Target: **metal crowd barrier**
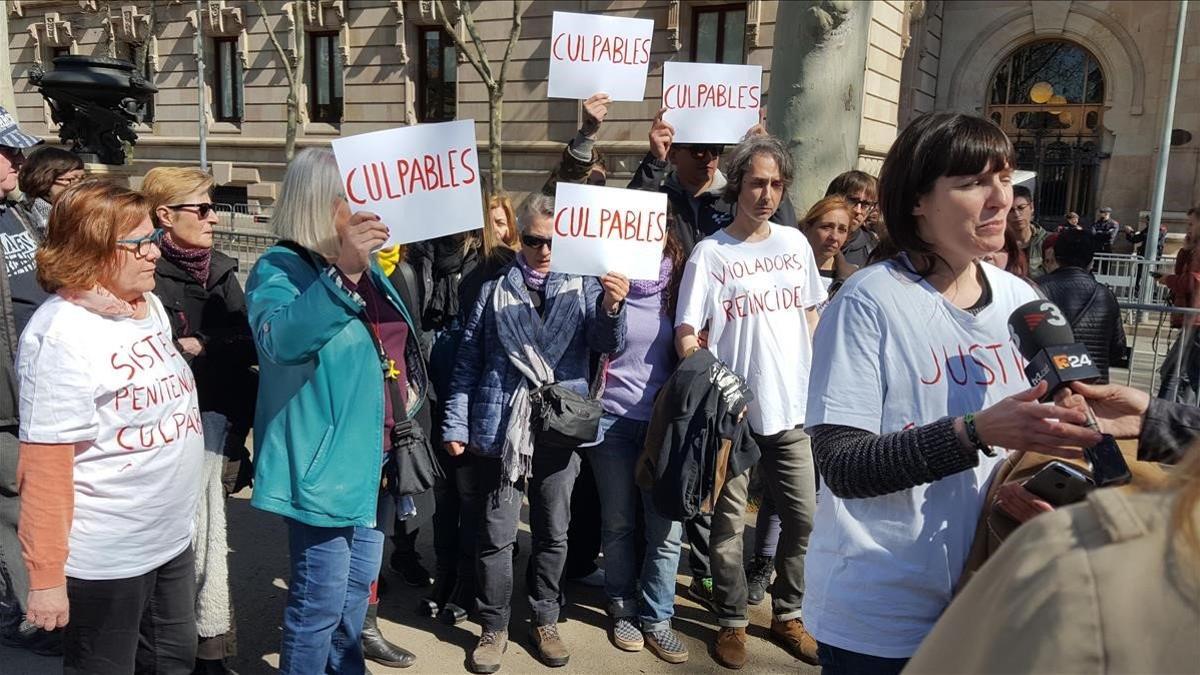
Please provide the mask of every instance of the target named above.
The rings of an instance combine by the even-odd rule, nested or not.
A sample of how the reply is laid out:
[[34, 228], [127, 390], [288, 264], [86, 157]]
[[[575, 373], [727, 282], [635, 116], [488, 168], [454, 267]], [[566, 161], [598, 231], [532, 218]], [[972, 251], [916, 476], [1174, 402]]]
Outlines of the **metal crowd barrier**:
[[1198, 402], [1197, 393], [1200, 389], [1200, 334], [1195, 324], [1200, 322], [1200, 309], [1160, 305], [1122, 302], [1120, 306], [1128, 318], [1125, 327], [1127, 344], [1132, 352], [1128, 368], [1123, 369], [1111, 368], [1110, 380], [1140, 389], [1151, 395], [1194, 404]]
[[[1112, 289], [1118, 300], [1125, 303], [1142, 303], [1141, 285], [1149, 279], [1149, 272], [1159, 272], [1169, 275], [1173, 270], [1175, 261], [1173, 257], [1165, 257], [1153, 262], [1132, 254], [1096, 254], [1093, 265], [1093, 270], [1096, 280]], [[1152, 287], [1151, 304], [1164, 306], [1168, 305], [1167, 290], [1161, 285], [1149, 280]]]
[[265, 250], [275, 243], [277, 239], [274, 235], [264, 232], [255, 232], [226, 229], [218, 227], [214, 231], [214, 248], [238, 260], [238, 277], [243, 286], [253, 265]]

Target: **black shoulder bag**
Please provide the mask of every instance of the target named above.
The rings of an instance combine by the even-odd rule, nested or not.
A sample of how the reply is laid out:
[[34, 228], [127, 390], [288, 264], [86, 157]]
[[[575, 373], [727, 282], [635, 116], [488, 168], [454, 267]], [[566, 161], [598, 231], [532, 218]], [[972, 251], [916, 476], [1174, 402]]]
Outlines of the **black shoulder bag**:
[[574, 449], [596, 440], [603, 411], [599, 398], [602, 390], [608, 359], [606, 354], [601, 359], [588, 396], [582, 396], [568, 388], [556, 383], [544, 385], [531, 392], [532, 426], [536, 445], [559, 449]]

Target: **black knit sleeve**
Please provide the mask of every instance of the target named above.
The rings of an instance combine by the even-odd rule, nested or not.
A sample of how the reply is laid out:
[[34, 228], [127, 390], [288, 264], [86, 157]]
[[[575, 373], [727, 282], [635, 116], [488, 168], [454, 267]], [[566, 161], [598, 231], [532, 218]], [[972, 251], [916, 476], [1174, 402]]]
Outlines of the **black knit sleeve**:
[[819, 425], [808, 429], [817, 466], [824, 483], [834, 494], [843, 499], [876, 497], [932, 482], [977, 466], [979, 462], [979, 451], [963, 446], [955, 432], [952, 418], [945, 418], [936, 422], [907, 430], [880, 435], [854, 427], [838, 425]]

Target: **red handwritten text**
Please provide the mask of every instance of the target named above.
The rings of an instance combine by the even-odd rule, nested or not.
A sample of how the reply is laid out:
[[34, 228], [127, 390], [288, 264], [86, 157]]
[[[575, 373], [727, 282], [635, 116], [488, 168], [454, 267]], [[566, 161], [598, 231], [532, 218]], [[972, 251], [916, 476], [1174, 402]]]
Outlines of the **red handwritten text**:
[[651, 40], [644, 38], [633, 39], [617, 36], [591, 35], [583, 35], [568, 33], [559, 33], [552, 38], [552, 57], [562, 61], [583, 62], [605, 62], [624, 65], [637, 65], [649, 63], [650, 58]]
[[726, 320], [730, 321], [736, 318], [740, 319], [764, 313], [803, 309], [803, 295], [804, 285], [798, 285], [787, 288], [774, 288], [738, 294], [730, 298], [722, 300], [722, 304]]
[[407, 159], [373, 162], [351, 169], [346, 178], [345, 192], [351, 202], [361, 205], [371, 201], [400, 198], [411, 194], [453, 188], [474, 183], [478, 177], [476, 171], [468, 161], [468, 157], [476, 151], [469, 147], [461, 149], [453, 149], [437, 154], [428, 154]]
[[141, 411], [179, 399], [189, 395], [195, 390], [195, 380], [189, 373], [183, 375], [172, 373], [157, 380], [146, 386], [140, 386], [131, 384], [118, 391], [114, 398], [114, 408], [119, 411], [124, 407], [129, 410], [136, 411]]
[[735, 280], [761, 273], [769, 273], [780, 271], [803, 270], [803, 264], [798, 254], [780, 254], [756, 259], [751, 263], [739, 261], [724, 265], [719, 272], [711, 272], [713, 278], [723, 286], [731, 279]]
[[664, 240], [666, 232], [666, 213], [659, 211], [639, 211], [602, 208], [596, 211], [589, 207], [569, 207], [559, 211], [555, 218], [555, 235], [563, 237], [613, 239], [654, 243]]
[[944, 376], [961, 387], [969, 384], [987, 386], [997, 383], [1006, 384], [1015, 379], [1024, 380], [1024, 360], [1011, 342], [984, 345], [974, 344], [969, 346], [959, 345], [953, 348], [942, 345], [940, 349], [930, 346], [933, 374], [921, 376], [920, 383], [931, 386], [940, 383]]
[[177, 412], [168, 417], [164, 417], [152, 423], [138, 427], [124, 427], [117, 432], [116, 441], [124, 449], [128, 451], [158, 447], [197, 435], [202, 434], [201, 416], [198, 408], [194, 407], [186, 414]]
[[756, 109], [760, 107], [760, 87], [756, 85], [742, 85], [732, 86], [721, 83], [699, 83], [701, 84], [668, 85], [663, 93], [663, 105], [668, 109], [722, 108], [729, 109]]
[[167, 359], [178, 355], [170, 341], [161, 331], [136, 341], [127, 347], [125, 352], [114, 352], [110, 358], [110, 364], [113, 369], [124, 374], [126, 380], [131, 380], [138, 372], [147, 370], [161, 363], [165, 363]]

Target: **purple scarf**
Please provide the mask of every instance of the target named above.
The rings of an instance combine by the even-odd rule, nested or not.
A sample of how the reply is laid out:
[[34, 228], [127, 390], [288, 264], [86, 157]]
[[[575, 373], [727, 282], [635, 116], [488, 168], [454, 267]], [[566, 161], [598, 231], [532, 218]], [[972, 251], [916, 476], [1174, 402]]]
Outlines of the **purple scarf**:
[[164, 256], [194, 277], [201, 285], [206, 287], [209, 276], [212, 252], [212, 248], [185, 248], [174, 243], [169, 230], [160, 243], [160, 247]]
[[528, 265], [524, 258], [523, 252], [519, 252], [515, 257], [516, 262], [522, 273], [524, 282], [528, 288], [539, 292], [543, 291], [549, 273], [541, 273], [534, 270]]
[[673, 271], [673, 264], [670, 258], [663, 256], [660, 266], [660, 274], [658, 280], [633, 280], [630, 282], [629, 297], [642, 298], [659, 294], [665, 289], [669, 282]]

